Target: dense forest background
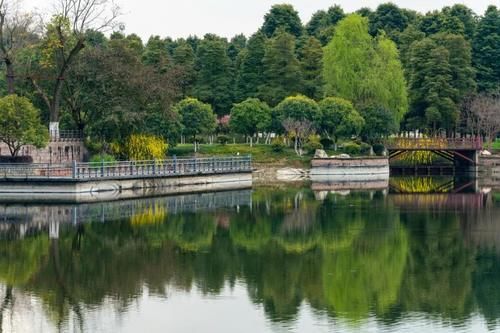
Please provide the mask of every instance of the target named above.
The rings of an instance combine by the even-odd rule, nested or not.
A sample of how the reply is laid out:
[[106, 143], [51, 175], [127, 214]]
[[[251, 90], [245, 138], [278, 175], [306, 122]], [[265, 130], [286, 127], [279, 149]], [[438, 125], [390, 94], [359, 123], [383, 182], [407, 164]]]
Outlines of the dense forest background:
[[[465, 100], [478, 93], [493, 94], [500, 90], [500, 11], [493, 5], [480, 15], [460, 4], [423, 14], [385, 2], [375, 9], [363, 8], [349, 15], [338, 5], [316, 12], [308, 22], [302, 22], [294, 8], [286, 4], [273, 6], [265, 16], [261, 28], [251, 36], [237, 35], [229, 40], [213, 34], [176, 39], [162, 36], [152, 36], [145, 42], [135, 34], [125, 35], [119, 30], [107, 35], [91, 26], [80, 32], [56, 16], [39, 32], [29, 24], [18, 28], [22, 43], [10, 43], [11, 48], [3, 52], [3, 71], [7, 71], [0, 81], [1, 96], [11, 92], [27, 97], [41, 110], [44, 121], [54, 120], [54, 105], [49, 92], [61, 88], [60, 110], [55, 115], [63, 129], [79, 129], [96, 141], [121, 142], [134, 133], [145, 133], [163, 137], [170, 143], [177, 142], [186, 126], [173, 105], [186, 98], [191, 97], [210, 105], [218, 119], [218, 127], [213, 131], [224, 132], [234, 104], [253, 98], [253, 103], [264, 102], [270, 113], [287, 97], [300, 95], [319, 102], [326, 97], [337, 97], [343, 100], [331, 101], [323, 109], [349, 101], [366, 120], [355, 124], [368, 127], [387, 126], [393, 132], [399, 129], [456, 130], [460, 125], [460, 113]], [[14, 60], [15, 75], [8, 73], [5, 54], [9, 51]], [[281, 127], [272, 116], [267, 131], [279, 132]], [[320, 121], [321, 128], [328, 133], [328, 122]], [[70, 53], [76, 46], [79, 53], [72, 60]], [[67, 68], [63, 68], [65, 60], [71, 60]]]

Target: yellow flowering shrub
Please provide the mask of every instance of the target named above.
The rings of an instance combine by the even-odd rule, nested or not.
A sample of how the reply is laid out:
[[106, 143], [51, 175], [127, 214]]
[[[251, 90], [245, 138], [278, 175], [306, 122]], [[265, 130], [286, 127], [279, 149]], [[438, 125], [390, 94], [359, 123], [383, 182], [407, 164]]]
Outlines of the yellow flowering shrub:
[[143, 160], [149, 160], [153, 159], [157, 160], [164, 159], [168, 149], [168, 145], [166, 141], [162, 138], [151, 135], [145, 134], [135, 134], [130, 136], [126, 143], [125, 148], [126, 153], [129, 159], [138, 161]]

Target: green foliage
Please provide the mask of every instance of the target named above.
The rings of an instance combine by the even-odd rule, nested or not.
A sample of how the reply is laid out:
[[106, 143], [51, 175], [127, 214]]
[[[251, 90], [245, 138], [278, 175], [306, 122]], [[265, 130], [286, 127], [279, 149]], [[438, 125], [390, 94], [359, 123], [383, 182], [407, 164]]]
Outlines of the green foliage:
[[388, 110], [382, 107], [370, 107], [362, 110], [361, 113], [362, 116], [365, 121], [365, 126], [362, 132], [362, 135], [365, 141], [372, 143], [377, 142], [380, 138], [396, 133], [399, 129], [398, 122], [394, 119], [394, 115]]
[[411, 111], [408, 115], [412, 129], [416, 126], [430, 128], [434, 130], [441, 128], [450, 131], [456, 127], [459, 117], [459, 108], [465, 95], [474, 90], [475, 84], [473, 77], [474, 73], [471, 63], [471, 54], [470, 47], [462, 35], [438, 34], [413, 43], [410, 50], [409, 85], [411, 97]]
[[322, 63], [323, 51], [320, 43], [315, 37], [309, 37], [298, 51], [300, 64], [302, 73], [303, 85], [302, 92], [307, 96], [314, 99], [318, 99], [322, 97], [322, 86], [323, 82], [322, 77]]
[[40, 122], [40, 111], [34, 107], [32, 103], [25, 97], [21, 97], [16, 95], [8, 95], [0, 99], [0, 141], [4, 142], [8, 146], [12, 156], [16, 156], [21, 148], [26, 145], [32, 145], [38, 148], [42, 148], [47, 144], [49, 136], [47, 128]]
[[183, 127], [182, 131], [184, 135], [193, 137], [196, 141], [196, 137], [200, 135], [210, 134], [214, 132], [216, 127], [216, 118], [211, 106], [208, 104], [203, 103], [196, 99], [192, 98], [186, 98], [175, 105], [174, 109], [181, 117], [181, 122]]
[[477, 80], [479, 91], [495, 92], [500, 90], [500, 62], [498, 59], [500, 52], [500, 10], [493, 6], [489, 6], [483, 17], [479, 21], [473, 43], [473, 63], [477, 73]]
[[343, 9], [339, 5], [335, 5], [331, 7], [326, 11], [322, 10], [315, 12], [308, 23], [307, 22], [306, 29], [307, 33], [311, 36], [313, 36], [320, 41], [323, 46], [327, 44], [331, 39], [333, 35], [333, 31], [335, 26], [339, 21], [345, 17]]
[[363, 155], [369, 155], [372, 148], [372, 146], [364, 142], [360, 144], [360, 154]]
[[250, 97], [255, 97], [259, 90], [264, 73], [263, 67], [264, 69], [263, 61], [266, 49], [266, 39], [264, 34], [259, 31], [249, 38], [247, 46], [240, 54], [240, 66], [237, 75], [236, 85], [237, 87], [237, 100], [243, 100]]
[[299, 16], [297, 11], [293, 7], [292, 5], [286, 4], [276, 4], [278, 5], [273, 5], [269, 13], [266, 14], [264, 18], [264, 23], [261, 29], [267, 37], [272, 37], [278, 29], [282, 29], [286, 32], [298, 37], [302, 34], [303, 27]]
[[235, 133], [247, 135], [252, 137], [257, 133], [266, 131], [270, 127], [271, 121], [271, 110], [267, 104], [255, 98], [250, 98], [240, 103], [234, 105], [231, 111], [230, 126]]
[[211, 105], [216, 113], [219, 115], [227, 114], [230, 109], [233, 96], [232, 84], [231, 61], [227, 53], [228, 46], [227, 41], [214, 35], [207, 34], [199, 44], [196, 53], [196, 60], [195, 64], [197, 71], [197, 77], [194, 89], [194, 95], [200, 100]]
[[319, 122], [321, 118], [321, 114], [320, 109], [317, 103], [313, 100], [305, 96], [299, 95], [291, 97], [287, 97], [276, 106], [275, 109], [281, 119], [306, 120], [312, 122]]
[[331, 138], [325, 137], [323, 138], [321, 138], [320, 142], [325, 149], [329, 149], [333, 146], [334, 142]]
[[359, 155], [361, 151], [361, 147], [359, 144], [352, 142], [348, 142], [344, 144], [343, 143], [342, 150], [343, 152], [350, 155]]
[[298, 93], [302, 90], [302, 76], [300, 64], [296, 56], [295, 43], [295, 37], [281, 29], [276, 32], [274, 37], [267, 41], [263, 61], [264, 74], [262, 82], [259, 88], [259, 95], [269, 105], [274, 106], [288, 96]]
[[357, 136], [363, 128], [365, 123], [363, 118], [355, 109], [351, 102], [341, 98], [333, 97], [327, 97], [318, 104], [321, 111], [321, 119], [320, 126], [322, 131], [333, 137], [335, 142], [340, 138], [348, 138], [354, 135]]
[[323, 75], [325, 82], [325, 96], [337, 96], [352, 101], [356, 108], [360, 109], [368, 106], [379, 105], [383, 106], [392, 112], [397, 122], [402, 119], [408, 108], [406, 85], [397, 49], [393, 42], [381, 35], [374, 40], [368, 32], [368, 20], [356, 14], [351, 14], [341, 21], [336, 28], [334, 37], [325, 49], [323, 62], [324, 64]]
[[322, 149], [324, 148], [322, 144], [321, 143], [320, 136], [318, 135], [310, 135], [307, 139], [307, 141], [304, 147], [309, 153], [313, 153], [318, 149]]
[[106, 163], [114, 162], [116, 161], [115, 157], [112, 155], [104, 153], [100, 153], [102, 154], [98, 154], [94, 155], [91, 157], [89, 162], [95, 165], [97, 165], [101, 162], [108, 162]]
[[128, 158], [131, 160], [139, 161], [144, 160], [160, 160], [164, 159], [168, 149], [168, 144], [161, 138], [150, 135], [144, 134], [137, 135], [131, 135], [127, 141], [125, 145], [124, 149]]
[[373, 150], [376, 156], [382, 156], [385, 150], [385, 146], [384, 145], [379, 143], [375, 143], [373, 146]]
[[283, 152], [285, 150], [286, 146], [284, 138], [280, 136], [273, 138], [271, 145], [273, 151], [279, 153]]

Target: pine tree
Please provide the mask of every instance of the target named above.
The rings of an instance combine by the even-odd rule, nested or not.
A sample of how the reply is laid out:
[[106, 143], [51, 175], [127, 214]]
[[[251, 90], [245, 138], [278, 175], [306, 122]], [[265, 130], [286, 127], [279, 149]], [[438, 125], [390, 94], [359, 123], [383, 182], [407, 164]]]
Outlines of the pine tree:
[[236, 80], [236, 101], [242, 101], [248, 98], [256, 96], [263, 78], [263, 60], [265, 53], [265, 49], [266, 39], [263, 33], [259, 32], [250, 37], [248, 41], [247, 46], [240, 54], [240, 62]]
[[275, 37], [266, 42], [265, 55], [263, 59], [264, 71], [264, 79], [262, 84], [259, 88], [259, 94], [265, 102], [272, 106], [277, 104], [286, 97], [300, 92], [302, 88], [302, 81], [300, 64], [296, 57], [295, 42], [295, 38], [290, 34], [281, 29], [275, 34]]
[[477, 75], [477, 83], [480, 91], [485, 91], [492, 92], [500, 90], [500, 11], [494, 6], [490, 6], [485, 13], [479, 22], [473, 42], [473, 60]]
[[232, 90], [231, 85], [232, 81], [231, 72], [231, 62], [227, 54], [227, 41], [217, 36], [208, 34], [204, 38], [199, 44], [196, 53], [196, 61], [197, 77], [194, 89], [194, 95], [203, 102], [210, 104], [218, 115], [228, 114], [230, 110], [232, 102]]
[[320, 99], [322, 96], [322, 62], [323, 52], [320, 41], [313, 37], [309, 37], [305, 43], [299, 51], [299, 58], [302, 72], [303, 84], [302, 92], [308, 97], [314, 99]]

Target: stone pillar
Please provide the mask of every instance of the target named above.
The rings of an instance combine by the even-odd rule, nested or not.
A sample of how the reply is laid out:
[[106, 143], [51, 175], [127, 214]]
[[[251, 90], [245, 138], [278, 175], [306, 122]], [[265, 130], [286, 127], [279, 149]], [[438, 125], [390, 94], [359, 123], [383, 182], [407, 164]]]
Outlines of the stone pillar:
[[49, 128], [50, 138], [53, 139], [59, 139], [60, 135], [59, 128], [59, 122], [50, 122], [49, 124]]

